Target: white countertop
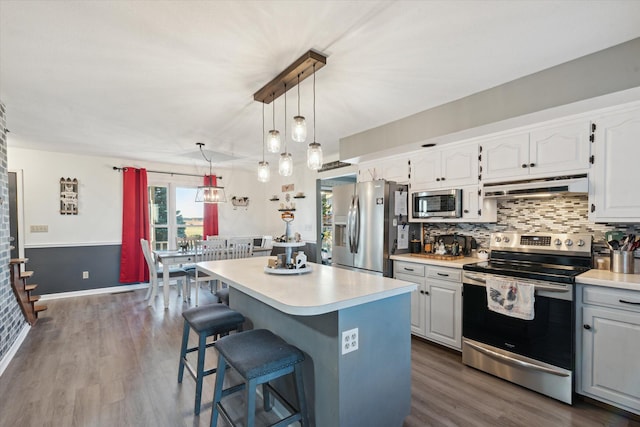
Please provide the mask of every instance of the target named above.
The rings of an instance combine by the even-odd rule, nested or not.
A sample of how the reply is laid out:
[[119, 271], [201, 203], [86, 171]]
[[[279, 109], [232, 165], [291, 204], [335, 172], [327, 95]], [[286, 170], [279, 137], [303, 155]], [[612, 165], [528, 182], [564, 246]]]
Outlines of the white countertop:
[[605, 270], [592, 269], [576, 277], [576, 283], [610, 287], [613, 288], [633, 290], [640, 291], [640, 274], [629, 274], [615, 273]]
[[231, 287], [235, 288], [287, 314], [306, 316], [322, 314], [410, 292], [417, 288], [417, 284], [308, 262], [313, 272], [297, 275], [277, 275], [265, 273], [266, 257], [202, 262], [197, 264], [199, 269], [220, 279]]
[[432, 259], [424, 257], [418, 256], [414, 256], [410, 254], [400, 254], [396, 255], [391, 255], [391, 260], [410, 262], [431, 265], [442, 266], [461, 269], [465, 264], [470, 264], [475, 263], [483, 261], [473, 257], [466, 257], [458, 259], [452, 260], [446, 260]]

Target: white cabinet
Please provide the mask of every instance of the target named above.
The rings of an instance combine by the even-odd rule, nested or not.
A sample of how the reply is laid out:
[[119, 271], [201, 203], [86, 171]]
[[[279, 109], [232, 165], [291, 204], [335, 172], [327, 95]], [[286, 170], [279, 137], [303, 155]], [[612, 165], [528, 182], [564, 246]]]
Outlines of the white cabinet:
[[441, 188], [458, 188], [465, 185], [478, 184], [478, 147], [476, 143], [469, 143], [452, 148], [427, 151], [411, 159], [411, 185], [413, 190], [425, 190]]
[[396, 182], [400, 184], [407, 184], [409, 181], [409, 162], [407, 156], [403, 156], [399, 157], [393, 157], [385, 159], [380, 159], [372, 161], [362, 162], [359, 166], [357, 181], [360, 182], [366, 182], [379, 179], [383, 179]]
[[594, 160], [593, 171], [590, 181], [590, 207], [589, 220], [596, 222], [640, 222], [640, 192], [637, 177], [634, 172], [637, 168], [640, 157], [640, 110], [633, 110], [603, 117], [594, 121], [595, 128], [594, 137]]
[[424, 315], [425, 307], [425, 266], [418, 264], [398, 261], [394, 261], [394, 278], [415, 283], [419, 286], [416, 291], [412, 292], [411, 297], [411, 333], [425, 337], [425, 319]]
[[640, 414], [640, 330], [640, 291], [612, 289], [604, 287], [579, 285], [577, 290], [580, 294], [578, 315], [577, 334], [578, 352], [579, 350], [577, 392], [634, 413]]
[[411, 310], [411, 329], [414, 334], [452, 348], [459, 350], [461, 349], [462, 292], [461, 269], [436, 266], [400, 261], [395, 261], [394, 270], [396, 279], [408, 281], [418, 284], [418, 290], [412, 293]]
[[429, 266], [427, 272], [426, 288], [425, 327], [426, 338], [455, 349], [461, 350], [462, 291], [461, 270], [450, 268]]
[[557, 175], [562, 174], [574, 174], [587, 171], [589, 167], [590, 148], [589, 143], [589, 123], [583, 119], [579, 121], [545, 127], [527, 132], [496, 138], [480, 143], [480, 172], [483, 181], [497, 181], [511, 179], [522, 179]]

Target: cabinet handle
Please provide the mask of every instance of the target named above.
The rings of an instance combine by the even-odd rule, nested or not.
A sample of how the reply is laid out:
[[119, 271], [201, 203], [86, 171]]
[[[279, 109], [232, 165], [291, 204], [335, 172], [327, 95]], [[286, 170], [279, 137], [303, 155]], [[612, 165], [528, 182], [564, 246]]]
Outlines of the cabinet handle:
[[437, 275], [445, 277], [449, 277], [449, 274], [443, 273], [438, 272]]
[[420, 293], [422, 294], [426, 293], [422, 290], [420, 290]]
[[531, 167], [535, 167], [535, 163], [530, 163], [529, 167], [530, 166]]
[[587, 324], [583, 325], [583, 328], [587, 330], [590, 330], [591, 328], [591, 326]]
[[619, 299], [619, 302], [622, 303], [634, 305], [640, 305], [640, 302], [627, 301], [625, 300]]
[[527, 168], [527, 165], [526, 164], [522, 164], [522, 168]]
[[412, 272], [415, 270], [411, 268], [408, 268], [404, 267], [405, 272], [406, 271], [410, 271]]
[[424, 291], [424, 294], [429, 295], [429, 292], [428, 291]]
[[441, 180], [444, 181], [445, 181], [445, 177], [442, 177]]
[[469, 210], [465, 209], [463, 212], [466, 214], [467, 213], [469, 213]]
[[595, 212], [595, 204], [591, 204], [591, 211], [592, 213]]
[[440, 180], [440, 178], [436, 178], [436, 181], [439, 182]]

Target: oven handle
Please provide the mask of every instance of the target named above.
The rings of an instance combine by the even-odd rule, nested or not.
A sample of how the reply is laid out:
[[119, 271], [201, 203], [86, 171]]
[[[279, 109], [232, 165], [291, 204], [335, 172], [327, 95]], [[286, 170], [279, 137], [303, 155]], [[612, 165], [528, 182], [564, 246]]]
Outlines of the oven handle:
[[[536, 284], [534, 284], [535, 290], [553, 292], [567, 292], [570, 290], [566, 288], [560, 288], [552, 286], [548, 286]], [[478, 276], [472, 275], [465, 273], [463, 276], [469, 279], [474, 280], [480, 283], [486, 284], [486, 279]], [[522, 281], [524, 283], [528, 283], [530, 282]]]
[[549, 368], [537, 365], [527, 362], [519, 360], [506, 356], [494, 351], [485, 348], [476, 344], [465, 341], [465, 344], [473, 348], [478, 351], [487, 355], [494, 358], [510, 364], [519, 366], [523, 368], [540, 371], [558, 376], [565, 377], [570, 376], [565, 372], [559, 371]]

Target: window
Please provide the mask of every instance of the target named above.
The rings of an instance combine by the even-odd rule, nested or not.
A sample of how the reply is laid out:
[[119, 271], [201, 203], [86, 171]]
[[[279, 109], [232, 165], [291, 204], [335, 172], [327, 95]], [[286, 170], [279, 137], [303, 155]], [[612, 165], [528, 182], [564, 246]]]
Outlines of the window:
[[[172, 183], [165, 185], [149, 185], [149, 196], [151, 245], [154, 250], [171, 249], [176, 249], [176, 239], [182, 237], [203, 237], [203, 204], [195, 202], [196, 187], [179, 187]], [[174, 215], [169, 215], [169, 212], [174, 212]]]

